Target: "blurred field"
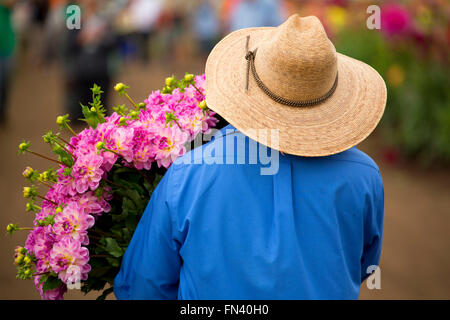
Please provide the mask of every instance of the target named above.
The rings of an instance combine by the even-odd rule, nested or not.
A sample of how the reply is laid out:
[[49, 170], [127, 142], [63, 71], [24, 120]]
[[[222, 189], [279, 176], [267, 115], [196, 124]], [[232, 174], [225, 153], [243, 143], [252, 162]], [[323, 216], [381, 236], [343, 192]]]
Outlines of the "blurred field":
[[[427, 170], [401, 165], [389, 165], [382, 160], [379, 141], [376, 133], [360, 147], [374, 158], [380, 167], [384, 181], [386, 206], [384, 240], [381, 264], [381, 290], [368, 290], [363, 283], [360, 299], [450, 299], [450, 279], [445, 275], [450, 268], [448, 227], [450, 223], [450, 170]], [[0, 200], [3, 206], [0, 222], [1, 231], [11, 222], [16, 222], [22, 225], [30, 225], [33, 217], [24, 210], [25, 202], [22, 196], [22, 188], [25, 183], [21, 173], [27, 164], [39, 170], [47, 167], [48, 163], [30, 155], [16, 156], [17, 146], [23, 137], [31, 141], [35, 149], [45, 154], [51, 154], [40, 138], [46, 129], [58, 130], [54, 118], [63, 112], [62, 105], [64, 94], [60, 70], [56, 67], [39, 67], [29, 60], [25, 60], [17, 70], [13, 81], [9, 112], [9, 119], [6, 126], [0, 128], [0, 144], [2, 149], [0, 161]], [[138, 100], [143, 100], [150, 91], [161, 87], [166, 76], [172, 74], [181, 75], [186, 71], [196, 73], [203, 72], [203, 61], [185, 62], [179, 65], [169, 65], [155, 62], [145, 66], [134, 64], [124, 67], [116, 79], [131, 85], [130, 94]], [[15, 246], [24, 242], [26, 233], [19, 233], [10, 238], [2, 232], [0, 246], [0, 299], [38, 299], [39, 295], [30, 281], [15, 280], [15, 267], [13, 263], [13, 252]], [[80, 292], [72, 291], [65, 296], [69, 299], [85, 298]], [[111, 101], [113, 105], [121, 101], [114, 93]], [[91, 299], [96, 297], [92, 294], [86, 297]]]

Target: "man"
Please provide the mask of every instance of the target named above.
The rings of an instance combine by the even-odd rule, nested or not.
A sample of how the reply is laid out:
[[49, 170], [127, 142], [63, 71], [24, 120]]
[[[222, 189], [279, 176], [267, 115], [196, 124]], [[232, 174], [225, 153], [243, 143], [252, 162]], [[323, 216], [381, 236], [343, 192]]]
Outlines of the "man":
[[379, 169], [369, 157], [354, 147], [371, 133], [383, 114], [386, 100], [386, 88], [383, 80], [373, 68], [361, 62], [337, 53], [316, 16], [301, 18], [295, 14], [278, 28], [256, 28], [239, 30], [224, 38], [212, 51], [206, 65], [206, 99], [209, 106], [232, 124], [215, 135], [213, 141], [187, 154], [172, 165], [156, 189], [128, 248], [114, 286], [116, 298], [123, 299], [357, 299], [362, 282], [379, 262], [383, 227], [384, 195]]
[[5, 123], [7, 114], [6, 109], [7, 100], [9, 88], [11, 71], [16, 39], [11, 19], [11, 10], [16, 0], [1, 0], [0, 3], [0, 124]]

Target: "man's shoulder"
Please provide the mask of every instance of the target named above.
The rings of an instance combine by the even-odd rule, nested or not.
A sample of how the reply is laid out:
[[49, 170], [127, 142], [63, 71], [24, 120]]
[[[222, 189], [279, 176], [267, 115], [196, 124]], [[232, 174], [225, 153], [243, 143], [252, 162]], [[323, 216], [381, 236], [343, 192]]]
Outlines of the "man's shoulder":
[[337, 154], [326, 157], [331, 161], [340, 161], [354, 163], [370, 168], [374, 170], [379, 173], [379, 167], [371, 157], [364, 152], [360, 150], [356, 147], [352, 147], [352, 148]]
[[[278, 152], [269, 148], [262, 150], [259, 148], [267, 148], [244, 135], [233, 127], [228, 126], [220, 130], [216, 131], [207, 138], [208, 142], [189, 151], [184, 155], [176, 160], [172, 167], [177, 168], [184, 168], [189, 167], [189, 170], [202, 170], [206, 165], [210, 171], [210, 164], [241, 164], [241, 169], [247, 165], [262, 165], [262, 163], [268, 164], [268, 162], [278, 162], [276, 158], [290, 158], [290, 161], [309, 166], [332, 166], [338, 169], [349, 169], [359, 171], [366, 171], [372, 174], [380, 174], [379, 168], [373, 159], [368, 155], [356, 147], [353, 147], [337, 154], [321, 157], [306, 157], [284, 154]], [[262, 155], [265, 159], [260, 159]], [[212, 166], [215, 167], [223, 167], [221, 166]]]

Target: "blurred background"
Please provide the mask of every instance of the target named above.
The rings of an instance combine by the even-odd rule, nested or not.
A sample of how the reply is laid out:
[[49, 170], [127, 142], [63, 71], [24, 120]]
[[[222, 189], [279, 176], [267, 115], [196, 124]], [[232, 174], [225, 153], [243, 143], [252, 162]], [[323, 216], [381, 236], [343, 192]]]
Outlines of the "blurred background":
[[[318, 16], [322, 21], [330, 38], [340, 52], [369, 63], [384, 77], [388, 88], [388, 100], [385, 115], [376, 131], [359, 147], [378, 162], [384, 180], [386, 205], [384, 238], [381, 262], [381, 290], [369, 290], [363, 283], [360, 299], [450, 299], [450, 278], [446, 275], [450, 268], [450, 83], [449, 57], [450, 37], [450, 4], [448, 0], [375, 1], [231, 0], [89, 0], [77, 1], [55, 0], [0, 0], [0, 155], [0, 200], [2, 204], [0, 224], [3, 231], [8, 223], [31, 224], [33, 217], [25, 211], [25, 201], [22, 197], [22, 188], [26, 183], [20, 173], [29, 164], [39, 170], [47, 168], [46, 160], [16, 155], [18, 145], [24, 138], [31, 141], [36, 152], [49, 153], [41, 138], [47, 129], [58, 131], [55, 121], [57, 115], [69, 113], [78, 130], [84, 126], [75, 120], [81, 116], [79, 103], [87, 104], [91, 99], [89, 88], [96, 82], [105, 92], [105, 104], [110, 109], [123, 101], [110, 89], [119, 81], [131, 86], [129, 93], [136, 101], [143, 101], [151, 91], [162, 88], [165, 77], [172, 75], [180, 77], [186, 72], [203, 73], [207, 55], [218, 40], [231, 31], [247, 27], [276, 26], [293, 13]], [[0, 244], [0, 299], [39, 299], [31, 281], [15, 280], [14, 247], [24, 242], [26, 233], [10, 236], [2, 234]], [[372, 15], [366, 9], [374, 3], [381, 9], [381, 29], [369, 30], [366, 20]], [[81, 7], [81, 28], [71, 30], [69, 22], [76, 23], [76, 17], [66, 10], [71, 3]], [[92, 293], [86, 297], [76, 290], [70, 290], [66, 298], [96, 298]]]

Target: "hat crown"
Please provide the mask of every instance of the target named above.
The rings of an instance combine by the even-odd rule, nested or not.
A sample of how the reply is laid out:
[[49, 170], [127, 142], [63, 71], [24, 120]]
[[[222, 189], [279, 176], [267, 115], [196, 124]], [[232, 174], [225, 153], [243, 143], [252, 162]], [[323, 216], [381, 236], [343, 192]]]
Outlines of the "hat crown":
[[320, 20], [314, 16], [300, 18], [296, 13], [271, 32], [259, 43], [254, 47], [250, 44], [251, 49], [257, 49], [255, 60], [256, 70], [260, 78], [267, 87], [276, 94], [286, 99], [303, 101], [319, 98], [328, 92], [334, 83], [337, 71], [337, 61], [336, 50], [328, 38]]

